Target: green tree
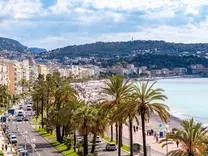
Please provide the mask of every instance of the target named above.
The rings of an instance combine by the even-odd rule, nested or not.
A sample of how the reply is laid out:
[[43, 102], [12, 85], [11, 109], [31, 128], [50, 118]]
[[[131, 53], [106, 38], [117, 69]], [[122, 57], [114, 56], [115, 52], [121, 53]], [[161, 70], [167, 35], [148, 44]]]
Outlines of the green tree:
[[183, 155], [192, 156], [204, 156], [207, 149], [208, 140], [206, 139], [206, 135], [208, 131], [207, 128], [208, 127], [203, 127], [203, 124], [198, 122], [199, 123], [194, 123], [194, 119], [193, 118], [189, 120], [185, 120], [181, 121], [181, 123], [182, 129], [179, 129], [175, 128], [172, 130], [174, 133], [175, 134], [170, 133], [168, 134], [166, 139], [159, 140], [162, 145], [162, 147], [166, 146], [168, 141], [168, 144], [172, 144], [172, 142], [179, 142], [180, 146], [181, 144], [180, 148], [169, 152], [167, 155], [170, 156], [185, 156]]
[[94, 108], [93, 114], [94, 112], [94, 118], [93, 118], [94, 120], [91, 128], [91, 132], [93, 135], [92, 146], [91, 153], [95, 153], [96, 139], [97, 135], [102, 135], [103, 137], [104, 133], [108, 127], [108, 117], [106, 113], [102, 110], [101, 103], [96, 103], [96, 102], [92, 104], [93, 110]]
[[56, 113], [54, 114], [57, 114], [56, 120], [57, 118], [56, 125], [56, 131], [57, 141], [62, 142], [64, 134], [65, 128], [66, 127], [61, 128], [63, 129], [62, 133], [62, 137], [61, 135], [61, 131], [60, 130], [63, 120], [61, 120], [62, 118], [62, 114], [60, 114], [62, 109], [66, 103], [72, 99], [76, 98], [78, 94], [77, 94], [76, 90], [73, 89], [68, 82], [63, 83], [61, 86], [59, 86], [55, 92], [55, 100], [53, 105], [54, 109], [53, 109]]
[[[129, 96], [129, 94], [132, 90], [132, 84], [128, 82], [130, 81], [128, 80], [126, 81], [123, 76], [119, 75], [113, 75], [113, 76], [106, 80], [105, 83], [106, 87], [102, 89], [104, 93], [109, 95], [113, 97], [113, 100], [105, 102], [104, 108], [106, 108], [110, 110], [112, 109], [116, 109], [113, 107], [117, 107], [120, 104], [122, 100], [127, 99]], [[118, 154], [119, 156], [121, 155], [122, 137], [122, 122], [119, 122], [119, 131]], [[116, 132], [117, 134], [117, 131]], [[117, 141], [117, 138], [116, 139]]]
[[5, 109], [9, 107], [9, 101], [11, 97], [9, 92], [8, 87], [9, 86], [0, 84], [0, 99], [1, 107], [5, 108]]
[[88, 106], [90, 105], [86, 105], [82, 107], [77, 110], [75, 115], [74, 118], [75, 121], [78, 125], [78, 129], [80, 134], [83, 135], [84, 139], [84, 145], [83, 143], [84, 152], [84, 156], [87, 156], [88, 154], [88, 134], [90, 133], [92, 126], [95, 122], [94, 123], [95, 119], [95, 114], [97, 114], [93, 111], [96, 111], [92, 108], [94, 107]]
[[120, 105], [119, 105], [117, 109], [114, 113], [113, 119], [114, 117], [115, 119], [113, 120], [118, 120], [118, 121], [122, 119], [124, 123], [125, 122], [127, 121], [127, 123], [125, 123], [129, 126], [130, 142], [130, 156], [133, 156], [133, 120], [136, 120], [138, 126], [139, 124], [138, 111], [139, 110], [135, 109], [136, 100], [134, 96], [133, 95], [129, 95], [129, 97], [122, 101]]
[[167, 122], [169, 118], [168, 108], [169, 107], [164, 104], [160, 102], [163, 101], [164, 101], [168, 98], [163, 94], [164, 90], [163, 89], [157, 88], [155, 89], [153, 88], [156, 82], [151, 84], [148, 83], [150, 82], [146, 82], [142, 81], [137, 85], [134, 86], [134, 91], [133, 95], [134, 95], [137, 101], [136, 102], [134, 105], [133, 109], [137, 110], [139, 116], [140, 114], [141, 118], [142, 126], [143, 146], [144, 156], [147, 156], [146, 142], [145, 125], [145, 121], [149, 120], [150, 116], [156, 113], [160, 118], [162, 121]]

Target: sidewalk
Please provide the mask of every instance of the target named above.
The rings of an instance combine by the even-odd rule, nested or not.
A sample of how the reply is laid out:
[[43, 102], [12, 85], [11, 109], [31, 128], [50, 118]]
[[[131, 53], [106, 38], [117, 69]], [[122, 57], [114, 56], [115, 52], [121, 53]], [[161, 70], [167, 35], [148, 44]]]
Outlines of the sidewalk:
[[0, 150], [2, 150], [2, 145], [3, 143], [5, 147], [6, 143], [8, 146], [7, 152], [4, 147], [4, 150], [3, 149], [4, 156], [13, 156], [15, 153], [15, 151], [11, 144], [8, 145], [8, 143], [4, 138], [3, 133], [4, 132], [0, 131]]
[[[152, 150], [151, 151], [152, 156], [164, 156], [166, 154], [167, 150], [167, 148], [166, 147], [162, 148], [161, 145], [162, 144], [157, 143], [154, 137], [155, 136], [147, 136], [146, 139], [148, 145], [150, 145]], [[123, 143], [129, 146], [130, 145], [129, 132], [129, 127], [124, 124], [123, 125]], [[134, 142], [137, 142], [142, 143], [142, 130], [141, 132], [140, 128], [138, 132], [134, 132], [133, 134], [133, 138]], [[178, 148], [176, 146], [175, 144], [171, 144], [169, 145], [168, 146], [168, 151], [174, 150]], [[109, 129], [105, 134], [106, 135], [110, 138], [110, 126]], [[114, 128], [114, 139], [116, 138], [115, 133], [115, 125]]]

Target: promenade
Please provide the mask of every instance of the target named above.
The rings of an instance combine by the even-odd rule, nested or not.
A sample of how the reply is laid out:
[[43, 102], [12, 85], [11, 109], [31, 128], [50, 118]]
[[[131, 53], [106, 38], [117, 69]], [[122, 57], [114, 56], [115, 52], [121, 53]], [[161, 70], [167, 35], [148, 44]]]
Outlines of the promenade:
[[[155, 138], [153, 137], [155, 136], [146, 136], [146, 138], [147, 144], [151, 146], [151, 156], [165, 156], [168, 150], [169, 151], [176, 150], [177, 148], [176, 144], [169, 144], [167, 148], [166, 145], [163, 149], [161, 146], [161, 144], [157, 143]], [[130, 142], [129, 127], [124, 124], [123, 127], [123, 144], [125, 144], [129, 146], [130, 146]], [[135, 132], [133, 132], [133, 139], [134, 143], [141, 143], [142, 145], [142, 131], [140, 126], [139, 129], [139, 130]], [[110, 139], [110, 127], [109, 130], [104, 134], [107, 135]], [[116, 137], [115, 133], [116, 129], [115, 131], [115, 125], [114, 128], [114, 141]], [[161, 140], [160, 137], [159, 140]]]

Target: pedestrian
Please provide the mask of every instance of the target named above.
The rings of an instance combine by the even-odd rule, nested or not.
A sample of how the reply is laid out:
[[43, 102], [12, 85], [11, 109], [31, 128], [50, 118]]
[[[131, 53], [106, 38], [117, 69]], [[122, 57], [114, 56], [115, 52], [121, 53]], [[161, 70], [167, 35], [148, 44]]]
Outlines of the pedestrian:
[[178, 149], [179, 146], [179, 141], [177, 139], [176, 143]]
[[5, 149], [7, 152], [7, 144], [5, 144]]
[[158, 143], [159, 138], [157, 134], [156, 137], [156, 143]]
[[137, 132], [139, 128], [137, 125], [136, 128]]
[[4, 151], [4, 144], [2, 144], [2, 151]]
[[134, 132], [136, 132], [136, 128], [135, 125], [133, 126]]

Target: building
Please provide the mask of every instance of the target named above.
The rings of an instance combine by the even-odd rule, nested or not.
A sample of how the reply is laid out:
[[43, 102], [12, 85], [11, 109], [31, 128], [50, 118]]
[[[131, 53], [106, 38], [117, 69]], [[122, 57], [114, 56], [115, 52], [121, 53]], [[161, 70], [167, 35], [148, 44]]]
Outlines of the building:
[[44, 75], [45, 78], [46, 76], [49, 72], [47, 66], [42, 64], [38, 64], [37, 67], [38, 65], [38, 75]]

